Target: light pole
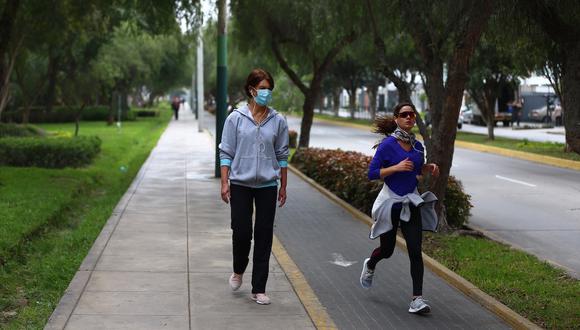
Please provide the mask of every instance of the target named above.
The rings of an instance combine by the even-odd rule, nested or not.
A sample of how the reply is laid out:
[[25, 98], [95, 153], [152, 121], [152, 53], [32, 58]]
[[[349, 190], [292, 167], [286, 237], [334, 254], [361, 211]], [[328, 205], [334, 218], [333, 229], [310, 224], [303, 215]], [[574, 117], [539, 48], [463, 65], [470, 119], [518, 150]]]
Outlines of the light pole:
[[216, 119], [216, 136], [215, 167], [215, 177], [220, 177], [220, 169], [219, 150], [218, 146], [221, 141], [222, 132], [226, 116], [227, 100], [227, 33], [226, 29], [227, 25], [227, 5], [226, 0], [217, 0], [218, 10], [218, 29], [217, 76], [217, 96]]
[[203, 41], [201, 31], [198, 37], [197, 56], [197, 104], [196, 109], [198, 116], [198, 132], [202, 132], [203, 128], [204, 98], [204, 91], [203, 84], [204, 80], [203, 73]]

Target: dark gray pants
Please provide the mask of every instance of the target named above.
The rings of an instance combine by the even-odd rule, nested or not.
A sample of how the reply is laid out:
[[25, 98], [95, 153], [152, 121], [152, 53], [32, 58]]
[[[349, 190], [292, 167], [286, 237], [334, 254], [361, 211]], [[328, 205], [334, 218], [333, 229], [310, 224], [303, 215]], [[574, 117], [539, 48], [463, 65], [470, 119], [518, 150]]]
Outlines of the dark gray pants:
[[422, 226], [420, 212], [415, 206], [410, 206], [411, 212], [411, 216], [410, 221], [406, 222], [400, 220], [400, 209], [392, 209], [391, 216], [393, 229], [380, 235], [380, 247], [376, 248], [372, 253], [369, 261], [366, 265], [371, 269], [375, 269], [376, 265], [380, 260], [390, 258], [394, 251], [396, 242], [396, 235], [399, 224], [406, 242], [410, 264], [410, 269], [413, 286], [413, 295], [418, 296], [422, 295], [422, 289], [424, 272], [424, 268], [422, 256]]
[[[277, 187], [252, 188], [231, 184], [230, 189], [231, 196], [230, 200], [231, 208], [231, 227], [233, 231], [232, 239], [233, 245], [233, 264], [234, 272], [242, 275], [245, 271], [249, 261], [248, 257], [251, 246], [252, 232], [254, 235], [254, 246], [252, 280], [252, 293], [264, 293], [269, 272], [269, 260], [271, 252], [273, 235], [273, 227], [276, 209], [277, 191]], [[253, 208], [254, 202], [256, 211], [255, 223], [252, 231], [252, 222]]]

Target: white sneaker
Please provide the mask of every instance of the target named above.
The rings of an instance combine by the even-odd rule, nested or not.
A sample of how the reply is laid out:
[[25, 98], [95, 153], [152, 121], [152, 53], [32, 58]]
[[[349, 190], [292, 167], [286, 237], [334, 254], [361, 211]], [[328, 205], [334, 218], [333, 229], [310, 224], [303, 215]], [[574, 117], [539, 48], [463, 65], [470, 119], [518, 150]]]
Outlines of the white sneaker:
[[242, 284], [242, 278], [243, 274], [239, 274], [233, 273], [232, 274], [229, 279], [229, 284], [232, 290], [235, 291], [239, 289]]
[[270, 302], [270, 298], [263, 293], [259, 293], [257, 294], [252, 294], [251, 299], [255, 301], [257, 304], [264, 305], [268, 305], [272, 302]]
[[418, 314], [429, 313], [430, 311], [430, 307], [427, 303], [427, 300], [423, 299], [421, 296], [412, 300], [409, 307], [409, 313], [414, 313]]
[[364, 259], [363, 266], [360, 278], [360, 282], [361, 286], [365, 289], [369, 289], [372, 285], [372, 283], [374, 275], [374, 270], [369, 269], [367, 265], [368, 261], [369, 262], [370, 258]]

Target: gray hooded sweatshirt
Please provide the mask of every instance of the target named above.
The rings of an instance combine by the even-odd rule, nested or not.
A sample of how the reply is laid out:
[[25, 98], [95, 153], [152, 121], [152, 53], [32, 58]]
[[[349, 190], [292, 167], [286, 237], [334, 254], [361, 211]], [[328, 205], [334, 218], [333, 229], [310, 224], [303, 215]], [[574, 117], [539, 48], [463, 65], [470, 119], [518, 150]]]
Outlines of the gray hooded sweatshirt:
[[268, 108], [268, 116], [258, 125], [254, 120], [248, 106], [247, 105], [235, 110], [227, 117], [224, 125], [221, 142], [219, 145], [220, 165], [230, 167], [229, 175], [230, 183], [255, 188], [271, 186], [277, 186], [277, 181], [280, 177], [280, 167], [286, 167], [289, 153], [288, 146], [289, 141], [287, 124], [285, 118], [279, 114], [274, 109]]

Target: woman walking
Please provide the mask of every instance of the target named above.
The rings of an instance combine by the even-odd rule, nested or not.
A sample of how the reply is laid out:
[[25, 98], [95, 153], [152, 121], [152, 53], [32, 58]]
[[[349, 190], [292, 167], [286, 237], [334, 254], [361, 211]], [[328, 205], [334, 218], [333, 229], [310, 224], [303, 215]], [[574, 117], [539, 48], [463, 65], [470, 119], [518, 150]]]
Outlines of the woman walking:
[[376, 120], [376, 132], [388, 136], [381, 141], [369, 166], [368, 179], [373, 180], [380, 179], [385, 181], [383, 187], [373, 206], [372, 215], [375, 221], [370, 234], [371, 239], [380, 238], [380, 246], [373, 251], [370, 257], [364, 260], [360, 281], [361, 286], [367, 290], [371, 287], [377, 263], [383, 259], [389, 258], [393, 253], [396, 241], [397, 228], [400, 226], [407, 245], [408, 254], [411, 265], [411, 275], [413, 287], [412, 299], [409, 308], [409, 313], [426, 313], [430, 311], [430, 307], [422, 296], [423, 273], [424, 271], [421, 251], [422, 235], [422, 230], [436, 230], [437, 224], [437, 218], [433, 206], [437, 199], [430, 191], [420, 196], [417, 190], [418, 176], [425, 175], [439, 176], [439, 170], [437, 164], [424, 164], [424, 149], [421, 143], [415, 140], [415, 136], [411, 131], [415, 124], [416, 111], [414, 106], [410, 103], [401, 103], [394, 108], [394, 118], [383, 117]]
[[[242, 283], [243, 276], [249, 261], [248, 257], [251, 246], [252, 232], [254, 235], [254, 247], [252, 277], [252, 299], [263, 306], [271, 303], [265, 292], [269, 269], [269, 260], [271, 252], [276, 204], [277, 199], [280, 207], [284, 205], [286, 200], [288, 145], [288, 130], [286, 120], [273, 109], [268, 107], [274, 87], [274, 81], [270, 73], [261, 69], [255, 69], [249, 74], [244, 89], [249, 99], [248, 104], [232, 112], [227, 118], [224, 125], [221, 142], [219, 146], [221, 171], [221, 196], [223, 201], [231, 204], [231, 221], [233, 249], [233, 273], [230, 277], [229, 284], [234, 291], [239, 289]], [[252, 218], [254, 207], [256, 212], [254, 228], [252, 228]], [[278, 179], [281, 185], [278, 190]]]

